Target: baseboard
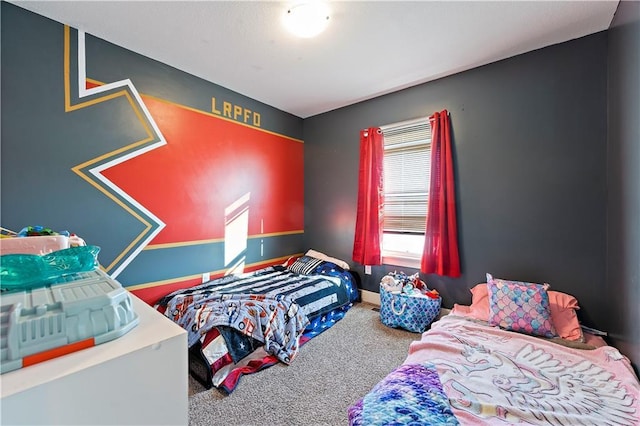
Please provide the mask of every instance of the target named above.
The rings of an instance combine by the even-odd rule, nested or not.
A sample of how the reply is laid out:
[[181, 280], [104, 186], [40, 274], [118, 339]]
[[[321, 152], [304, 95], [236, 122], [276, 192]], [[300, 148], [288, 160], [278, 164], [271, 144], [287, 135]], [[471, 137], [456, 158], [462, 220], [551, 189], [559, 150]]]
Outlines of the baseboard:
[[374, 292], [365, 290], [360, 290], [360, 293], [362, 302], [372, 304], [378, 306], [380, 306], [381, 302], [380, 301], [380, 297], [379, 293]]

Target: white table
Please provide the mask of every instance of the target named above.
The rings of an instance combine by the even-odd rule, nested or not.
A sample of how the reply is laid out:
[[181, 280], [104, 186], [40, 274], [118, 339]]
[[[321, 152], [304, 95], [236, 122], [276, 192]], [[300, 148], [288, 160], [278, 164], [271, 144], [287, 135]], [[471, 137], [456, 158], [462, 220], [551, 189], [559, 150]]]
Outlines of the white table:
[[188, 383], [187, 332], [169, 320], [144, 302], [132, 295], [133, 306], [140, 319], [139, 324], [126, 334], [109, 342], [0, 375], [0, 425], [12, 425], [186, 425], [188, 421]]

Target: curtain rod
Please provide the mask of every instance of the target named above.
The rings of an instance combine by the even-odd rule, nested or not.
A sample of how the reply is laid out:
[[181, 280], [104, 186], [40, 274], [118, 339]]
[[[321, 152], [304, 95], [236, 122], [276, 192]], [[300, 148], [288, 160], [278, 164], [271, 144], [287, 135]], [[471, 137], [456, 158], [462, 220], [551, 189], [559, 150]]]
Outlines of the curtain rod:
[[387, 130], [394, 127], [405, 126], [406, 126], [430, 120], [428, 116], [423, 116], [425, 117], [421, 117], [413, 119], [406, 120], [401, 122], [393, 123], [381, 126], [378, 127], [383, 131]]
[[[407, 120], [400, 122], [388, 124], [386, 125], [378, 126], [381, 131], [384, 131], [389, 129], [395, 127], [410, 125], [418, 123], [425, 120], [429, 120], [431, 116], [425, 116], [421, 117]], [[450, 113], [451, 112], [447, 111], [447, 114], [450, 118]], [[366, 129], [361, 129], [364, 130], [368, 130]]]

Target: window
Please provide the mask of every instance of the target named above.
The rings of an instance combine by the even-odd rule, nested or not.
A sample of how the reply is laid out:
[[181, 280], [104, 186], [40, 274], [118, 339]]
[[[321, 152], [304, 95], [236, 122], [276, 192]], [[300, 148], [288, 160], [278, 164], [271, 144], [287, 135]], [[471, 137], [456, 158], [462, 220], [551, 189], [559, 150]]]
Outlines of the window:
[[383, 263], [409, 267], [419, 268], [424, 244], [428, 197], [430, 181], [431, 147], [431, 128], [428, 117], [407, 121], [381, 127], [384, 140], [384, 188], [385, 202], [383, 214], [383, 227], [382, 250]]
[[[443, 109], [427, 119], [413, 120], [393, 125], [360, 130], [360, 163], [358, 179], [359, 187], [353, 255], [354, 261], [367, 265], [378, 265], [382, 263], [419, 268], [422, 273], [454, 277], [459, 277], [461, 273], [457, 237], [455, 182], [451, 144], [450, 121], [448, 111]], [[418, 240], [422, 240], [424, 249], [420, 253]], [[437, 163], [429, 164], [430, 157], [437, 158]]]

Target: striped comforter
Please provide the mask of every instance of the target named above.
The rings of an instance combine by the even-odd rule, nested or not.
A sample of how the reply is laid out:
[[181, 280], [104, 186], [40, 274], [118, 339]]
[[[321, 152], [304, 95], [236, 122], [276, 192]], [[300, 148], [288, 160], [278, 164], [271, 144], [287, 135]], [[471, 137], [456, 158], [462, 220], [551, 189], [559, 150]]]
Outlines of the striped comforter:
[[[231, 275], [223, 277], [189, 288], [176, 291], [164, 297], [158, 302], [158, 306], [167, 308], [172, 300], [179, 299], [183, 303], [175, 303], [178, 312], [185, 310], [187, 305], [215, 294], [261, 294], [273, 298], [280, 296], [286, 296], [292, 299], [310, 320], [351, 302], [352, 296], [352, 283], [346, 283], [337, 276], [331, 275], [307, 275], [294, 273], [282, 267], [272, 266], [254, 272], [238, 275]], [[164, 313], [171, 318], [173, 313]]]
[[189, 332], [189, 347], [199, 345], [214, 378], [213, 386], [220, 386], [229, 392], [233, 390], [241, 374], [234, 377], [233, 371], [236, 366], [243, 366], [242, 374], [251, 373], [245, 366], [248, 360], [260, 368], [278, 361], [290, 363], [296, 355], [300, 345], [331, 325], [341, 318], [357, 297], [357, 289], [350, 274], [340, 269], [325, 266], [312, 275], [298, 274], [280, 266], [273, 266], [246, 274], [225, 276], [197, 286], [176, 291], [162, 298], [155, 307]]

